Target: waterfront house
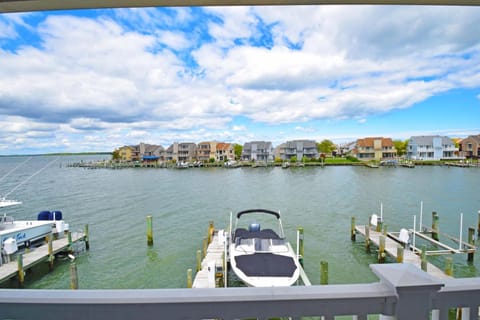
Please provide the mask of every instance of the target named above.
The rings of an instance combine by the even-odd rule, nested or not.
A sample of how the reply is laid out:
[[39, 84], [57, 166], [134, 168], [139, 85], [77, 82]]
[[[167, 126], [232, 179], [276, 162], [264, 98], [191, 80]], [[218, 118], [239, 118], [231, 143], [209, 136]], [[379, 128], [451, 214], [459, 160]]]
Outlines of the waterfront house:
[[124, 162], [128, 162], [132, 161], [133, 157], [133, 156], [135, 153], [135, 147], [133, 146], [126, 146], [128, 145], [118, 148], [117, 151], [119, 156], [119, 160]]
[[234, 160], [235, 158], [234, 149], [232, 144], [220, 142], [216, 144], [215, 159], [217, 161], [223, 161]]
[[480, 134], [478, 135], [472, 135], [460, 141], [459, 146], [460, 155], [467, 158], [476, 159], [480, 158]]
[[139, 146], [139, 153], [143, 162], [155, 162], [162, 161], [164, 160], [164, 156], [165, 150], [163, 146], [157, 145], [148, 144], [140, 143]]
[[355, 156], [360, 160], [364, 161], [375, 160], [379, 161], [386, 160], [391, 160], [395, 158], [397, 154], [395, 147], [391, 138], [377, 137], [366, 137], [368, 138], [358, 139], [356, 145], [354, 151]]
[[165, 161], [178, 161], [178, 142], [173, 142], [165, 151], [165, 155], [164, 157]]
[[197, 146], [196, 153], [197, 151], [197, 160], [206, 162], [213, 158], [215, 159], [216, 155], [217, 141], [212, 141], [214, 142], [200, 142]]
[[274, 150], [271, 142], [263, 141], [254, 141], [250, 142], [244, 143], [241, 159], [245, 161], [274, 161]]
[[183, 162], [191, 162], [196, 160], [197, 150], [197, 145], [194, 143], [186, 142], [188, 143], [179, 143], [178, 146], [178, 161]]
[[288, 141], [282, 144], [277, 147], [277, 153], [278, 157], [285, 161], [289, 161], [295, 157], [297, 161], [301, 161], [304, 157], [310, 159], [318, 158], [319, 157], [317, 146], [315, 141], [311, 140], [291, 140], [293, 141]]
[[461, 159], [458, 155], [459, 149], [455, 145], [453, 141], [449, 137], [436, 135], [434, 136], [412, 136], [409, 140], [407, 147], [407, 158], [413, 160], [444, 160]]

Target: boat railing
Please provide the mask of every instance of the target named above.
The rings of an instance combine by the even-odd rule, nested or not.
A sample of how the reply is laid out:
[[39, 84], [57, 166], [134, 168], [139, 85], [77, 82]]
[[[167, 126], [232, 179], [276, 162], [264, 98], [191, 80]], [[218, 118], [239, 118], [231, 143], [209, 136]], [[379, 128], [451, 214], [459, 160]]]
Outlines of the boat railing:
[[436, 279], [411, 264], [382, 264], [370, 267], [379, 278], [379, 282], [364, 284], [349, 284], [256, 288], [174, 289], [114, 290], [24, 290], [0, 289], [0, 317], [5, 318], [20, 318], [33, 319], [41, 315], [57, 315], [62, 318], [71, 319], [151, 319], [155, 318], [170, 319], [241, 319], [249, 318], [264, 319], [278, 317], [289, 317], [293, 319], [310, 316], [323, 317], [327, 320], [340, 316], [353, 316], [352, 319], [365, 320], [371, 315], [379, 315], [379, 319], [392, 319], [401, 320], [420, 319], [447, 320], [450, 308], [462, 308], [462, 319], [478, 319], [478, 310], [480, 303], [480, 278], [460, 279]]

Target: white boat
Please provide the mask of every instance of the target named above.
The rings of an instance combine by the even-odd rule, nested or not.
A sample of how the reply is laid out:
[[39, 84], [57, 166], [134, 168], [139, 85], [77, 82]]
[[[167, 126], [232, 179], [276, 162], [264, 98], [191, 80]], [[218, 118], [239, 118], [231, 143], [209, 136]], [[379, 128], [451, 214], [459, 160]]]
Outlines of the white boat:
[[[284, 286], [291, 286], [297, 281], [300, 275], [300, 267], [298, 258], [290, 245], [285, 239], [282, 225], [279, 213], [264, 209], [252, 209], [238, 212], [235, 227], [230, 238], [229, 255], [231, 269], [234, 271], [238, 278], [248, 286], [257, 287]], [[254, 216], [259, 214], [272, 216], [277, 219], [278, 231], [271, 229], [261, 229], [260, 224], [250, 221], [248, 228], [239, 227], [239, 220], [242, 216], [249, 215]]]
[[[4, 214], [0, 217], [0, 247], [4, 248], [8, 247], [9, 251], [13, 248], [17, 248], [23, 246], [28, 246], [32, 243], [43, 238], [50, 233], [62, 233], [67, 226], [61, 218], [61, 212], [57, 211], [52, 212], [44, 211], [39, 214], [39, 219], [45, 219], [43, 220], [16, 220], [11, 217]], [[21, 202], [13, 200], [1, 199], [0, 202], [0, 208], [10, 207], [11, 206], [21, 204]], [[14, 252], [6, 252], [9, 254]]]

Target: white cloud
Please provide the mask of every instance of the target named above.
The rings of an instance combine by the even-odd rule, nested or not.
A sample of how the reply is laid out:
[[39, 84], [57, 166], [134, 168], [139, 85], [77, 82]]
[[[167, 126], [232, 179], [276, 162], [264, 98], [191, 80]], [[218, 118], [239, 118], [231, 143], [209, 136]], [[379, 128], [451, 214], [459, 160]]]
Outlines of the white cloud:
[[[480, 18], [480, 9], [455, 7], [361, 6], [295, 6], [291, 7], [213, 7], [198, 9], [183, 8], [159, 10], [154, 8], [115, 10], [113, 18], [104, 13], [95, 18], [78, 17], [67, 15], [47, 15], [38, 27], [29, 25], [20, 15], [8, 20], [0, 18], [0, 38], [15, 39], [19, 33], [14, 27], [35, 30], [41, 45], [24, 44], [12, 52], [0, 44], [0, 70], [9, 77], [0, 77], [0, 114], [10, 117], [1, 131], [14, 134], [10, 141], [26, 144], [37, 139], [47, 139], [42, 132], [58, 137], [59, 143], [73, 147], [81, 140], [76, 136], [88, 132], [89, 142], [108, 145], [111, 140], [123, 145], [122, 138], [132, 141], [143, 136], [164, 141], [186, 139], [231, 138], [231, 132], [246, 131], [247, 125], [234, 125], [235, 117], [240, 116], [261, 124], [293, 123], [301, 131], [310, 128], [309, 121], [321, 119], [354, 119], [360, 123], [368, 122], [369, 116], [407, 108], [432, 96], [454, 89], [480, 87], [480, 34], [475, 29]], [[199, 15], [203, 9], [208, 15]], [[21, 136], [25, 131], [33, 134]]]

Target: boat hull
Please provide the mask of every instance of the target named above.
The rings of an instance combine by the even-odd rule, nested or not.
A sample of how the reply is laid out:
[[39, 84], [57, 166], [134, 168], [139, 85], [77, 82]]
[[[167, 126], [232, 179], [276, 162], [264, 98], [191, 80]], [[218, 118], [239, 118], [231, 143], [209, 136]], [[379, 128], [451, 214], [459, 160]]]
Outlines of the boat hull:
[[3, 223], [0, 232], [0, 243], [3, 243], [6, 239], [12, 238], [16, 240], [18, 246], [24, 245], [26, 241], [33, 242], [42, 238], [51, 233], [53, 228], [55, 227], [55, 223], [60, 221], [15, 221], [11, 222]]

